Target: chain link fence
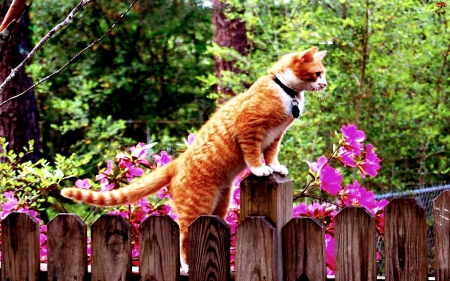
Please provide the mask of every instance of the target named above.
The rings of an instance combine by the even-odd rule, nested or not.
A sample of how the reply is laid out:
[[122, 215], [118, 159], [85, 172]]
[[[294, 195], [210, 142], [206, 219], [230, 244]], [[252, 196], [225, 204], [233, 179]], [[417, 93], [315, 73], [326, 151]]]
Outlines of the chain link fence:
[[[427, 222], [428, 229], [427, 232], [428, 254], [428, 263], [429, 275], [434, 276], [434, 230], [433, 225], [434, 221], [433, 214], [433, 203], [434, 199], [438, 196], [444, 191], [450, 189], [450, 183], [445, 185], [435, 186], [426, 188], [418, 189], [413, 189], [405, 191], [398, 192], [394, 192], [376, 195], [375, 198], [378, 200], [385, 199], [389, 201], [395, 198], [402, 197], [414, 197], [421, 206], [426, 210]], [[384, 242], [381, 238], [377, 243], [377, 249], [381, 256], [381, 257], [378, 261], [378, 275], [384, 276], [385, 269], [384, 262]]]

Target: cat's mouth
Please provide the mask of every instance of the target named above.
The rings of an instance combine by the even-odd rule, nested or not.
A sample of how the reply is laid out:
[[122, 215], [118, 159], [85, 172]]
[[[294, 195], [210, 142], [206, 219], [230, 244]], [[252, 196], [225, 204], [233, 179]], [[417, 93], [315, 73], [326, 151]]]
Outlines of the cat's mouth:
[[315, 92], [319, 92], [323, 90], [326, 86], [322, 86], [314, 87], [312, 86], [308, 88], [307, 91]]

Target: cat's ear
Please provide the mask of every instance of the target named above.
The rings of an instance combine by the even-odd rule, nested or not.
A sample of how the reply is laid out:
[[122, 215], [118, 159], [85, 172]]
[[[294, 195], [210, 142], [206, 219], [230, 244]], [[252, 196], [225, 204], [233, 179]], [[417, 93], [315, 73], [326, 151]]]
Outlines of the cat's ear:
[[318, 51], [315, 55], [315, 58], [319, 60], [321, 60], [326, 56], [327, 52], [328, 51], [324, 50], [319, 52]]
[[305, 62], [313, 62], [314, 60], [314, 55], [317, 51], [319, 49], [315, 46], [311, 48], [307, 50], [306, 50], [302, 57]]

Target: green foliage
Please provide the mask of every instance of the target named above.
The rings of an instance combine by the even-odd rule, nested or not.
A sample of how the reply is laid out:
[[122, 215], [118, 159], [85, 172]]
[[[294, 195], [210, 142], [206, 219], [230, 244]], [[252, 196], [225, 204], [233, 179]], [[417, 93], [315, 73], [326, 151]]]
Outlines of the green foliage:
[[64, 185], [66, 179], [77, 177], [84, 172], [81, 166], [86, 164], [91, 160], [88, 157], [78, 161], [74, 154], [69, 157], [65, 157], [61, 155], [56, 155], [53, 165], [43, 159], [33, 163], [29, 161], [24, 162], [24, 157], [28, 154], [33, 152], [34, 142], [30, 140], [29, 147], [24, 147], [24, 151], [17, 154], [7, 149], [7, 143], [5, 138], [0, 138], [0, 169], [0, 194], [9, 191], [13, 191], [15, 196], [19, 201], [19, 205], [29, 207], [41, 211], [45, 211], [50, 205], [61, 211], [59, 206], [55, 204], [56, 200], [59, 196], [58, 189]]
[[[108, 152], [119, 150], [120, 145], [131, 145], [130, 140], [147, 142], [151, 139], [159, 142], [166, 134], [180, 140], [193, 126], [197, 127], [207, 119], [214, 107], [214, 102], [207, 98], [208, 92], [197, 77], [207, 72], [212, 72], [213, 60], [205, 51], [212, 36], [212, 28], [210, 18], [211, 10], [195, 1], [154, 1], [144, 0], [138, 2], [107, 37], [82, 55], [65, 70], [37, 89], [42, 122], [43, 148], [44, 155], [52, 156], [58, 153], [68, 154], [72, 153], [92, 155], [96, 158], [110, 158], [114, 155]], [[96, 1], [86, 5], [72, 23], [54, 37], [38, 54], [34, 62], [28, 69], [35, 81], [55, 71], [71, 58], [80, 50], [102, 35], [126, 9], [129, 4], [122, 1]], [[33, 3], [31, 12], [33, 36], [35, 42], [65, 17], [77, 1], [66, 1], [62, 3], [52, 0]]]
[[317, 98], [308, 93], [306, 109], [300, 120], [288, 132], [283, 141], [280, 158], [290, 169], [290, 174], [299, 189], [305, 183], [307, 167], [305, 161], [316, 161], [318, 156], [332, 150], [328, 145], [334, 141], [329, 134], [345, 123], [353, 123], [366, 132], [368, 141], [374, 145], [378, 154], [382, 158], [380, 175], [374, 180], [362, 181], [368, 188], [383, 190], [450, 180], [448, 165], [450, 154], [449, 131], [450, 117], [448, 113], [450, 81], [448, 77], [450, 46], [450, 10], [438, 11], [434, 2], [404, 1], [307, 1], [303, 0], [287, 1], [244, 1], [230, 0], [228, 17], [241, 17], [247, 24], [250, 48], [248, 56], [241, 58], [214, 46], [210, 50], [214, 55], [235, 56], [239, 67], [244, 70], [242, 74], [227, 77], [232, 88], [237, 92], [245, 90], [243, 86], [265, 74], [269, 61], [275, 61], [283, 54], [306, 49], [314, 45], [329, 52], [324, 60], [329, 84], [324, 95]]

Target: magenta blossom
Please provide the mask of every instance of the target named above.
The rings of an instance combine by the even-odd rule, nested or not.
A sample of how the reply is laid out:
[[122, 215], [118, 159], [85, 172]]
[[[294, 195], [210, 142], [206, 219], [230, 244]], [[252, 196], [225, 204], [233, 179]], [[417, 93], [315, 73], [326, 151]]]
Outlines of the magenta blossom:
[[340, 147], [338, 151], [337, 160], [339, 160], [344, 166], [344, 167], [348, 166], [352, 167], [356, 167], [358, 165], [356, 165], [354, 157], [355, 157], [355, 154], [351, 152], [346, 150], [344, 147]]
[[361, 162], [357, 163], [360, 171], [363, 178], [367, 175], [374, 177], [377, 175], [379, 168], [380, 170], [380, 166], [379, 164], [381, 160], [379, 159], [377, 155], [373, 150], [373, 146], [369, 143], [366, 148], [366, 153], [364, 158]]
[[[3, 212], [7, 212], [7, 214], [8, 214], [13, 211], [14, 211], [18, 208], [19, 204], [19, 201], [13, 195], [13, 191], [6, 191], [8, 192], [4, 192], [4, 196], [7, 200], [7, 202], [2, 204], [1, 207], [3, 211]], [[2, 218], [3, 220], [3, 216], [2, 214]], [[5, 216], [6, 218], [6, 215]]]
[[342, 175], [339, 170], [332, 167], [328, 164], [328, 160], [325, 156], [321, 156], [315, 164], [314, 162], [309, 164], [311, 169], [314, 173], [318, 174], [320, 188], [324, 191], [334, 196], [336, 196], [342, 188], [341, 185], [342, 179]]
[[363, 146], [362, 142], [366, 141], [366, 136], [364, 132], [365, 131], [359, 130], [357, 129], [356, 125], [352, 124], [346, 125], [348, 126], [343, 125], [341, 128], [342, 136], [343, 134], [344, 141], [343, 145], [347, 151], [353, 152], [355, 155], [359, 156], [363, 150]]
[[137, 158], [136, 163], [141, 164], [142, 164], [149, 167], [150, 166], [150, 162], [146, 159], [149, 157], [149, 152], [148, 154], [147, 150], [154, 146], [154, 143], [146, 145], [147, 144], [143, 143], [139, 142], [137, 145], [130, 148], [131, 156]]
[[96, 181], [100, 180], [105, 179], [110, 175], [112, 174], [112, 171], [114, 167], [112, 159], [107, 161], [107, 166], [106, 170], [105, 170], [101, 172], [97, 175], [96, 175], [95, 179]]
[[335, 261], [335, 240], [333, 236], [327, 233], [325, 235], [325, 243], [326, 257], [327, 271], [327, 275], [334, 275], [335, 273], [335, 266], [336, 268]]
[[191, 133], [188, 136], [187, 141], [185, 138], [184, 141], [185, 143], [188, 147], [192, 145], [195, 140], [195, 136], [196, 138], [195, 134]]
[[172, 161], [172, 157], [166, 152], [168, 151], [162, 151], [161, 150], [160, 155], [155, 154], [151, 156], [155, 161], [156, 162], [158, 167], [161, 167]]
[[83, 189], [90, 189], [92, 186], [89, 180], [90, 179], [82, 179], [84, 180], [79, 179], [75, 182], [75, 186], [78, 188]]

